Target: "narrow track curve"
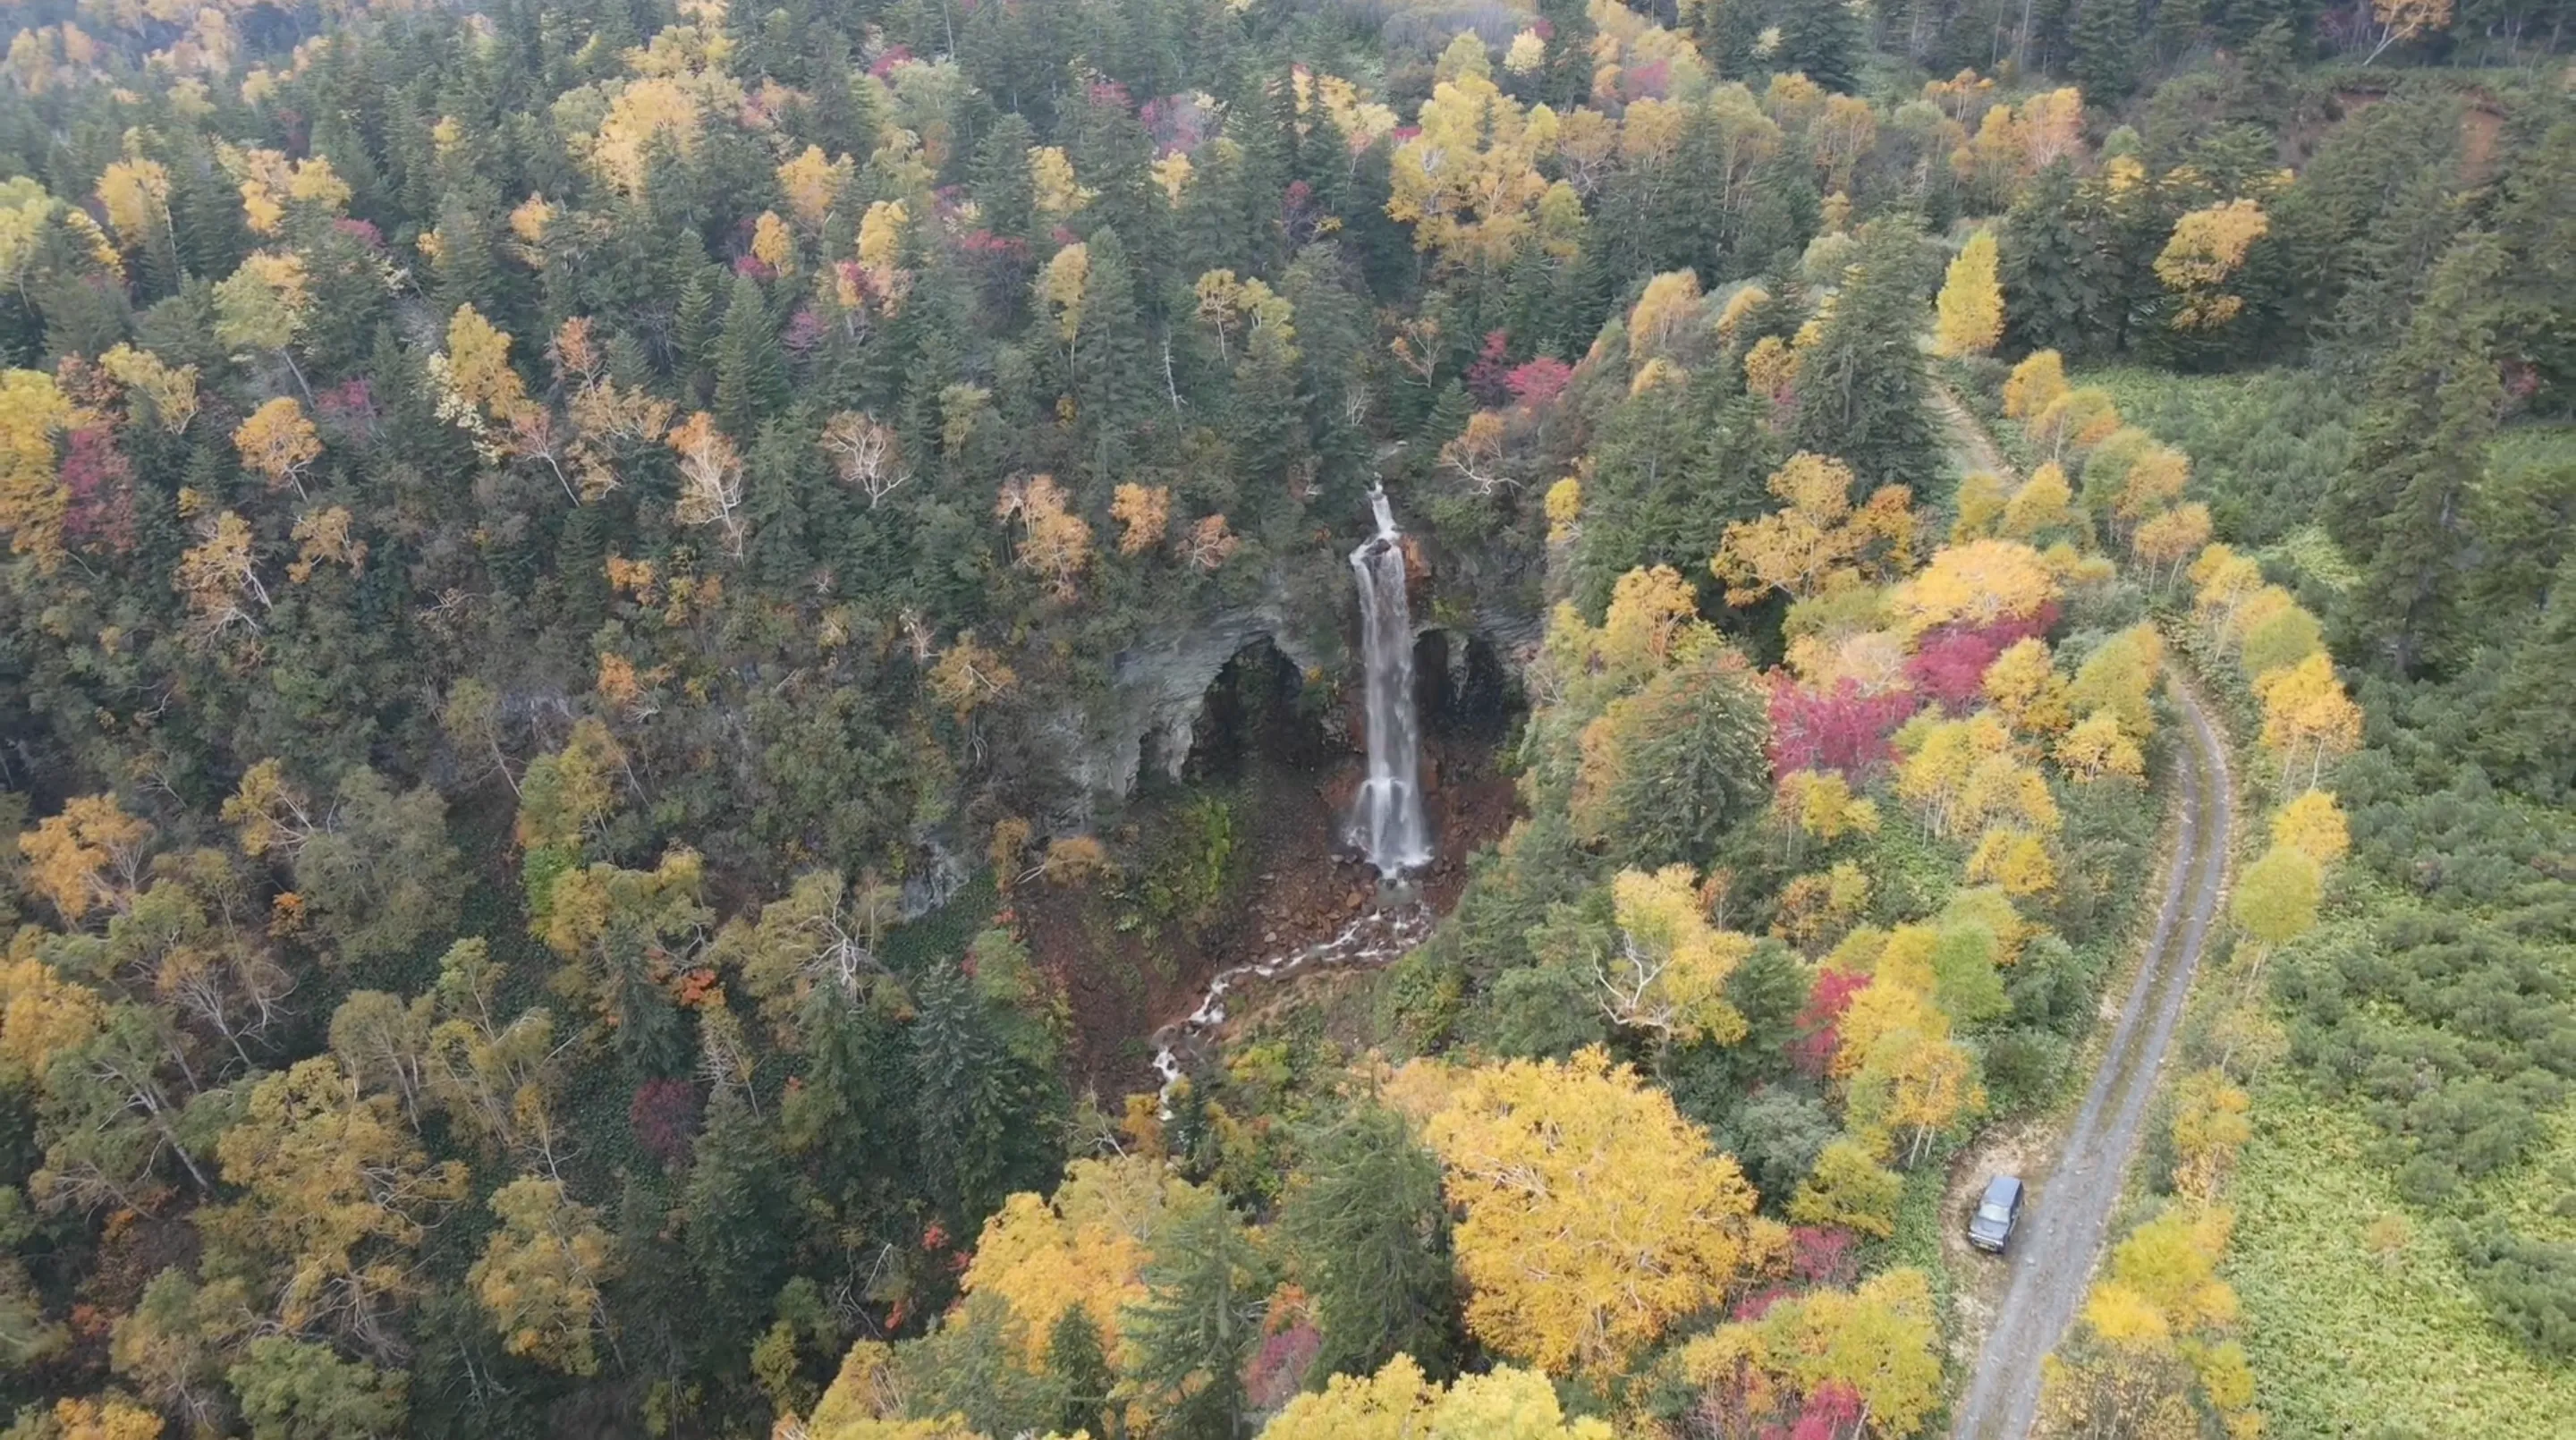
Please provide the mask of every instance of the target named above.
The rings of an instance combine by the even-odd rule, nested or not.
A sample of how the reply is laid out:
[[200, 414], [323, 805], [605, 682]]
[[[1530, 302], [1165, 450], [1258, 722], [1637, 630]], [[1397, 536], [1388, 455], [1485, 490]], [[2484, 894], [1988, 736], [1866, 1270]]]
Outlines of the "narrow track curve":
[[1971, 1381], [1955, 1413], [1955, 1440], [2018, 1440], [2032, 1430], [2039, 1405], [2043, 1357], [2059, 1343], [2081, 1305], [2166, 1055], [2225, 886], [2233, 810], [2227, 756], [2197, 698], [2178, 682], [2175, 687], [2186, 741], [2177, 769], [2179, 822], [2162, 900], [2144, 955], [2108, 1045], [2050, 1174], [2032, 1180], [2032, 1196], [2010, 1254], [2011, 1279]]

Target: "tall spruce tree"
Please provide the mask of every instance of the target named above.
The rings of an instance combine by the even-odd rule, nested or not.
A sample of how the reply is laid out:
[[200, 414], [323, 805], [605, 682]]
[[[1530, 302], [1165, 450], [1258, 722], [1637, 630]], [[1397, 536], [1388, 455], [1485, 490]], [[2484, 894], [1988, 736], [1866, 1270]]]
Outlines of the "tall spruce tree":
[[1145, 1269], [1147, 1298], [1127, 1311], [1132, 1379], [1150, 1396], [1163, 1421], [1158, 1432], [1175, 1440], [1240, 1440], [1246, 1430], [1247, 1395], [1242, 1374], [1244, 1363], [1259, 1339], [1271, 1281], [1266, 1259], [1254, 1245], [1238, 1215], [1219, 1197], [1210, 1195], [1169, 1218], [1155, 1239], [1155, 1261]]
[[2070, 41], [2074, 53], [2069, 68], [2087, 100], [2106, 106], [2126, 97], [2137, 85], [2138, 7], [2134, 0], [2082, 0]]
[[686, 1250], [708, 1308], [701, 1316], [713, 1333], [736, 1336], [744, 1348], [759, 1328], [770, 1300], [787, 1277], [795, 1219], [780, 1160], [769, 1126], [753, 1112], [739, 1087], [719, 1088], [697, 1141], [683, 1197], [686, 1220]]
[[1455, 1288], [1439, 1163], [1411, 1138], [1401, 1117], [1378, 1105], [1363, 1103], [1317, 1137], [1282, 1206], [1279, 1225], [1294, 1255], [1294, 1268], [1312, 1302], [1322, 1338], [1314, 1373], [1370, 1375], [1397, 1353], [1411, 1354], [1433, 1376], [1446, 1374], [1455, 1348], [1451, 1320]]
[[2562, 561], [2549, 582], [2537, 620], [2512, 641], [2492, 695], [2481, 713], [2477, 746], [2480, 759], [2519, 788], [2541, 797], [2565, 800], [2576, 787], [2576, 708], [2568, 704], [2569, 679], [2576, 674], [2576, 554]]
[[784, 357], [760, 282], [748, 274], [736, 275], [712, 357], [715, 376], [714, 409], [719, 425], [730, 435], [747, 438], [756, 432], [761, 422], [784, 406], [789, 391]]
[[2379, 367], [2351, 470], [2333, 487], [2323, 513], [2327, 528], [2362, 572], [2339, 619], [2346, 631], [2380, 653], [2397, 673], [2410, 676], [2453, 659], [2468, 546], [2468, 509], [2506, 400], [2496, 345], [2496, 290], [2509, 256], [2495, 236], [2479, 233], [2464, 237], [2443, 257], [2409, 326], [2407, 337]]
[[1774, 61], [1780, 68], [1804, 73], [1815, 84], [1839, 93], [1853, 92], [1862, 48], [1859, 21], [1845, 0], [1783, 0], [1776, 13], [1781, 36]]
[[1103, 1438], [1111, 1434], [1111, 1394], [1117, 1379], [1109, 1364], [1100, 1327], [1087, 1306], [1069, 1305], [1049, 1334], [1044, 1360], [1046, 1373], [1063, 1389], [1064, 1401], [1054, 1427], [1064, 1434], [1086, 1433]]
[[911, 1099], [923, 1182], [931, 1198], [967, 1234], [1014, 1189], [1044, 1188], [1052, 1147], [1043, 1118], [1056, 1110], [1048, 1078], [1011, 1053], [970, 980], [953, 965], [934, 967], [913, 985], [915, 1014], [911, 1029]]
[[1840, 456], [1849, 462], [1867, 487], [1899, 482], [1921, 489], [1939, 473], [1940, 449], [1926, 405], [1928, 388], [1917, 337], [1924, 327], [1930, 262], [1911, 218], [1888, 215], [1860, 228], [1851, 272], [1815, 345], [1802, 361], [1796, 385], [1798, 409], [1792, 431], [1793, 448]]
[[1587, 0], [1537, 0], [1538, 18], [1548, 26], [1542, 67], [1540, 100], [1562, 111], [1587, 101], [1591, 96], [1594, 68], [1592, 47], [1596, 32]]
[[1089, 240], [1089, 271], [1082, 326], [1072, 354], [1073, 392], [1092, 486], [1105, 496], [1110, 483], [1125, 473], [1136, 428], [1154, 408], [1163, 386], [1159, 347], [1149, 342], [1128, 252], [1117, 230], [1104, 227]]

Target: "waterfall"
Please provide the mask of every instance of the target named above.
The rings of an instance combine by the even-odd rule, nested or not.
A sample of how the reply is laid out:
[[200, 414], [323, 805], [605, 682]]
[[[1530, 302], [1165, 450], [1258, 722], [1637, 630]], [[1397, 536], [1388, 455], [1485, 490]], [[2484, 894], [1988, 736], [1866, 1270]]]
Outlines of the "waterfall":
[[1432, 854], [1419, 786], [1419, 749], [1414, 689], [1413, 642], [1408, 603], [1406, 559], [1387, 496], [1380, 487], [1370, 494], [1377, 532], [1350, 554], [1359, 594], [1365, 682], [1365, 716], [1368, 771], [1351, 816], [1351, 840], [1388, 880], [1427, 864]]

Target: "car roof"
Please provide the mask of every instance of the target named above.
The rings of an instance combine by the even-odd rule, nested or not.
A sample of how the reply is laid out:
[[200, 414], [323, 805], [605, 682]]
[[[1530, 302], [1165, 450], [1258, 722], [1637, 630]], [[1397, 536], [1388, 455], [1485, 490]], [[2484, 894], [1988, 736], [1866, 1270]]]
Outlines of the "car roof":
[[1986, 1188], [1985, 1200], [2008, 1203], [2017, 1197], [2022, 1187], [2021, 1179], [2008, 1175], [1999, 1175], [1992, 1178]]

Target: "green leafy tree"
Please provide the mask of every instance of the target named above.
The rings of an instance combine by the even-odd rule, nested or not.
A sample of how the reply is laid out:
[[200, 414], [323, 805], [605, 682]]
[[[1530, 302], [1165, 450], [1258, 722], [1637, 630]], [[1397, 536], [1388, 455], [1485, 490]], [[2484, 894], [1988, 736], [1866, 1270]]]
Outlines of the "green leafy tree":
[[340, 1358], [329, 1347], [284, 1336], [268, 1336], [252, 1341], [227, 1374], [255, 1440], [390, 1440], [405, 1433], [407, 1374]]
[[216, 1135], [228, 1119], [226, 1097], [194, 1093], [176, 1056], [183, 1052], [162, 1014], [142, 1005], [120, 1004], [110, 1010], [107, 1023], [91, 1040], [54, 1055], [42, 1090], [41, 1133], [47, 1137], [44, 1161], [31, 1180], [32, 1195], [49, 1208], [94, 1209], [103, 1204], [140, 1205], [168, 1176], [181, 1175], [202, 1194], [212, 1193], [211, 1156]]
[[202, 1285], [175, 1265], [154, 1276], [132, 1311], [116, 1320], [109, 1355], [113, 1367], [152, 1404], [192, 1425], [211, 1426], [219, 1424], [226, 1406], [223, 1391], [226, 1359], [258, 1320], [249, 1307], [247, 1285], [236, 1277]]
[[426, 935], [451, 924], [465, 886], [458, 853], [447, 837], [444, 799], [429, 785], [399, 793], [374, 770], [361, 765], [341, 777], [329, 821], [294, 850], [293, 876], [314, 928], [334, 941], [342, 960], [353, 963], [400, 953]]

